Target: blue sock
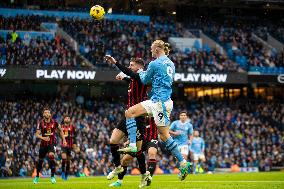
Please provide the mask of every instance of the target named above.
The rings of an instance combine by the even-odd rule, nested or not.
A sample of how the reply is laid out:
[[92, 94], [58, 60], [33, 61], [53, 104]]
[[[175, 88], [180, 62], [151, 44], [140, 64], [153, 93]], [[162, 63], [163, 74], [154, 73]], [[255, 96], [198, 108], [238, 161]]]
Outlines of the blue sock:
[[126, 126], [130, 142], [131, 143], [133, 144], [134, 142], [136, 145], [136, 137], [137, 127], [135, 118], [126, 118]]
[[175, 141], [174, 141], [172, 137], [168, 138], [165, 142], [166, 146], [166, 149], [170, 151], [172, 154], [173, 155], [177, 158], [179, 162], [183, 161], [183, 157], [178, 148], [178, 146]]
[[194, 175], [196, 172], [196, 168], [197, 166], [195, 162], [193, 165], [193, 171]]

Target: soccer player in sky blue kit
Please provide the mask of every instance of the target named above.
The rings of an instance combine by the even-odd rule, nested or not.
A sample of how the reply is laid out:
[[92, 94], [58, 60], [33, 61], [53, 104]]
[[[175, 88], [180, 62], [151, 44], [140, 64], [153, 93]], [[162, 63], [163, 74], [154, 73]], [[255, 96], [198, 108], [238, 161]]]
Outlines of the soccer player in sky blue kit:
[[203, 164], [205, 161], [205, 154], [204, 156], [205, 145], [204, 140], [200, 137], [199, 136], [199, 131], [194, 131], [194, 136], [191, 144], [191, 148], [190, 149], [193, 155], [194, 164], [193, 168], [193, 172], [195, 175], [196, 167], [197, 165], [199, 160], [201, 160], [201, 162], [199, 166], [203, 168]]
[[180, 151], [184, 158], [184, 159], [188, 159], [189, 150], [189, 146], [192, 140], [193, 134], [193, 127], [188, 116], [186, 111], [182, 111], [181, 113], [180, 111], [179, 117], [180, 119], [173, 122], [172, 123], [170, 127], [170, 133], [173, 137], [174, 141], [179, 145]]
[[137, 152], [136, 141], [136, 134], [137, 128], [135, 118], [141, 115], [147, 114], [153, 116], [158, 129], [160, 135], [160, 139], [165, 143], [167, 149], [176, 157], [179, 162], [180, 168], [180, 172], [179, 176], [180, 180], [184, 180], [188, 174], [189, 169], [191, 164], [185, 160], [180, 152], [179, 148], [177, 144], [170, 135], [169, 130], [170, 120], [170, 116], [173, 106], [173, 101], [171, 100], [172, 86], [173, 81], [175, 72], [175, 68], [174, 63], [166, 56], [169, 55], [169, 44], [164, 42], [161, 40], [157, 40], [152, 43], [151, 48], [152, 56], [156, 59], [149, 63], [147, 70], [139, 72], [139, 75], [143, 84], [152, 86], [151, 95], [151, 99], [142, 102], [131, 107], [125, 112], [126, 120], [127, 130], [129, 134], [130, 143], [128, 147], [118, 150], [121, 152], [127, 153], [130, 152]]

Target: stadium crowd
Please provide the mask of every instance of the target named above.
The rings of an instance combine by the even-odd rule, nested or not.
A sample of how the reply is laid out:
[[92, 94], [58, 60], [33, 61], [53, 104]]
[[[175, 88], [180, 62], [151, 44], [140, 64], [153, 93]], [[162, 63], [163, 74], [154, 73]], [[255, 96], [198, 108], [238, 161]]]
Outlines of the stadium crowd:
[[[103, 56], [106, 54], [110, 54], [118, 59], [122, 64], [128, 64], [131, 57], [140, 57], [144, 59], [148, 62], [151, 60], [150, 47], [152, 42], [156, 39], [162, 39], [168, 41], [168, 37], [182, 37], [186, 35], [184, 27], [180, 24], [172, 22], [174, 20], [157, 17], [157, 18], [149, 23], [125, 21], [113, 21], [105, 20], [101, 23], [89, 22], [85, 20], [69, 19], [64, 19], [60, 22], [62, 28], [66, 31], [78, 41], [80, 46], [80, 52], [88, 58], [94, 65], [103, 69], [105, 67], [110, 67], [103, 60]], [[228, 59], [228, 57], [214, 49], [206, 48], [200, 48], [201, 44], [192, 49], [188, 49], [183, 51], [173, 48], [170, 56], [176, 65], [177, 70], [186, 70], [191, 71], [204, 70], [210, 72], [235, 71], [241, 71], [239, 66], [232, 61]]]
[[247, 64], [248, 66], [269, 67], [279, 67], [284, 66], [284, 62], [283, 51], [278, 53], [275, 49], [270, 49], [266, 48], [263, 44], [253, 37], [253, 33], [250, 29], [244, 28], [240, 29], [232, 28], [225, 28], [221, 27], [221, 28], [216, 27], [209, 32], [218, 38], [217, 40], [224, 46], [228, 46], [228, 53], [232, 53], [236, 61], [242, 64]]
[[[121, 100], [88, 99], [80, 95], [73, 101], [68, 100], [63, 97], [53, 99], [43, 100], [46, 98], [30, 98], [27, 100], [22, 99], [12, 100], [0, 100], [0, 162], [1, 172], [0, 176], [23, 176], [32, 175], [35, 167], [35, 162], [38, 158], [39, 142], [35, 137], [35, 131], [37, 123], [42, 117], [41, 112], [43, 107], [47, 105], [51, 108], [53, 114], [53, 118], [61, 122], [63, 113], [68, 112], [72, 117], [72, 121], [77, 130], [77, 144], [80, 148], [80, 152], [72, 153], [72, 157], [71, 172], [77, 176], [88, 175], [106, 175], [113, 167], [111, 162], [109, 142], [110, 135], [115, 126], [124, 115], [124, 106]], [[273, 166], [283, 166], [284, 158], [283, 147], [284, 104], [272, 101], [268, 102], [261, 100], [256, 102], [252, 100], [216, 101], [207, 100], [196, 101], [175, 101], [175, 105], [171, 120], [178, 119], [178, 112], [186, 109], [191, 115], [191, 119], [195, 129], [199, 130], [206, 143], [206, 150], [205, 150], [207, 170], [212, 171], [216, 168], [230, 168], [233, 164], [237, 164], [242, 167], [258, 167], [262, 170], [268, 170]], [[175, 166], [174, 160], [164, 149], [161, 143], [158, 155], [158, 165], [164, 173], [170, 173]], [[60, 151], [61, 147], [58, 144], [56, 151], [57, 173], [61, 173]], [[43, 167], [42, 173], [44, 176], [49, 174], [47, 159]], [[136, 162], [132, 162], [132, 166], [137, 167]]]
[[13, 33], [9, 33], [6, 39], [0, 37], [0, 65], [21, 65], [28, 66], [30, 65], [47, 66], [74, 67], [79, 66], [79, 62], [77, 60], [76, 52], [70, 47], [66, 41], [58, 36], [55, 37], [55, 39], [49, 40], [40, 37], [34, 38], [29, 37], [31, 36], [26, 35], [24, 39], [20, 39], [20, 37], [16, 37], [16, 39], [12, 38]]
[[[105, 54], [110, 54], [117, 58], [121, 63], [128, 64], [131, 57], [141, 57], [147, 62], [151, 61], [151, 56], [149, 48], [153, 40], [158, 38], [168, 41], [168, 37], [183, 37], [188, 35], [184, 26], [167, 17], [157, 17], [149, 23], [117, 20], [104, 20], [100, 22], [86, 20], [82, 20], [75, 18], [66, 18], [59, 20], [54, 17], [36, 16], [20, 16], [4, 18], [0, 15], [0, 29], [9, 30], [28, 30], [41, 31], [40, 24], [43, 22], [58, 22], [59, 25], [78, 42], [79, 48], [79, 52], [89, 60], [93, 64], [100, 69], [109, 69], [110, 65], [106, 64], [103, 59]], [[184, 50], [180, 50], [173, 48], [170, 57], [174, 60], [177, 70], [186, 70], [192, 72], [201, 70], [208, 72], [238, 72], [254, 67], [284, 67], [284, 49], [278, 53], [274, 48], [267, 48], [253, 36], [253, 33], [266, 41], [268, 33], [272, 33], [280, 39], [284, 36], [281, 27], [272, 31], [268, 29], [249, 22], [245, 23], [235, 22], [221, 23], [209, 17], [207, 21], [196, 19], [192, 19], [187, 26], [193, 29], [201, 29], [210, 36], [211, 36], [225, 48], [228, 54], [219, 52], [217, 49], [212, 49], [206, 46], [201, 49], [198, 45], [191, 49]], [[67, 60], [67, 63], [45, 63], [48, 65], [74, 65], [74, 62]], [[75, 54], [72, 50], [66, 50], [71, 56]], [[51, 45], [48, 45], [49, 48], [55, 48]], [[19, 46], [12, 43], [11, 46]], [[29, 48], [31, 44], [25, 44]], [[26, 62], [25, 64], [35, 64]], [[2, 64], [9, 61], [5, 60]], [[274, 25], [270, 24], [272, 29]], [[50, 57], [45, 58], [50, 60]]]
[[209, 16], [201, 18], [192, 18], [188, 23], [188, 28], [196, 28], [200, 29], [211, 37], [225, 48], [228, 54], [228, 57], [239, 64], [244, 68], [257, 67], [284, 67], [284, 49], [278, 51], [274, 48], [271, 48], [262, 44], [256, 37], [258, 37], [263, 40], [266, 41], [269, 34], [275, 37], [280, 41], [284, 34], [282, 28], [281, 23], [271, 23], [273, 22], [246, 19], [238, 18], [216, 19]]
[[[103, 57], [106, 54], [111, 54], [116, 57], [121, 63], [128, 64], [131, 57], [141, 57], [148, 62], [152, 59], [149, 48], [153, 40], [157, 38], [163, 39], [167, 41], [169, 37], [181, 37], [186, 35], [184, 27], [180, 23], [175, 23], [172, 19], [163, 17], [158, 17], [149, 23], [125, 21], [117, 21], [105, 20], [102, 22], [90, 22], [86, 20], [72, 19], [65, 18], [59, 21], [60, 26], [68, 33], [78, 41], [80, 53], [86, 57], [91, 62], [100, 69], [109, 69], [109, 65], [104, 62]], [[33, 31], [39, 31], [43, 30], [40, 26], [42, 22], [57, 22], [55, 17], [35, 16], [19, 16], [7, 18], [0, 16], [0, 29], [7, 30], [11, 30], [10, 34], [1, 39], [1, 65], [12, 64], [31, 65], [74, 66], [78, 65], [75, 59], [75, 52], [65, 43], [61, 45], [60, 50], [57, 44], [42, 37], [33, 40], [29, 35], [22, 38], [16, 35], [19, 42], [15, 44], [12, 35], [16, 34], [18, 30]], [[199, 48], [200, 44], [191, 50], [182, 51], [174, 48], [170, 56], [174, 61], [178, 70], [187, 70], [191, 72], [199, 70], [204, 70], [207, 72], [217, 72], [240, 71], [240, 67], [223, 54], [214, 49], [206, 48]], [[29, 55], [32, 53], [36, 53], [33, 59], [29, 57], [28, 61], [20, 61], [17, 59], [25, 60], [25, 54]], [[51, 56], [55, 50], [57, 58]], [[13, 43], [10, 42], [11, 37]]]
[[43, 22], [56, 22], [55, 17], [40, 16], [36, 15], [32, 15], [26, 16], [18, 15], [14, 17], [3, 17], [1, 14], [0, 16], [0, 29], [5, 30], [13, 30], [32, 31], [42, 31], [41, 24]]

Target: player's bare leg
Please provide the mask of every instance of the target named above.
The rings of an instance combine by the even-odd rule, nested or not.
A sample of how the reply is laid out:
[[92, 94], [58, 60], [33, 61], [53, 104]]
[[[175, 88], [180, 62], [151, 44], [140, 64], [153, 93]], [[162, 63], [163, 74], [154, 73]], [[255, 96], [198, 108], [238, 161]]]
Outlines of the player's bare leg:
[[119, 145], [118, 145], [125, 135], [122, 131], [116, 128], [115, 128], [112, 133], [110, 140], [110, 144], [112, 156], [113, 158], [113, 162], [115, 166], [115, 169], [111, 172], [108, 174], [107, 179], [110, 180], [114, 178], [117, 175], [122, 172], [123, 172], [123, 167], [121, 166], [120, 159], [120, 154], [118, 153]]
[[143, 115], [147, 114], [147, 113], [143, 106], [139, 103], [131, 107], [127, 110], [125, 112], [126, 122], [127, 130], [130, 141], [130, 143], [128, 147], [121, 149], [117, 150], [120, 152], [127, 153], [133, 152], [134, 153], [138, 151], [136, 144], [136, 137], [137, 127], [135, 118]]

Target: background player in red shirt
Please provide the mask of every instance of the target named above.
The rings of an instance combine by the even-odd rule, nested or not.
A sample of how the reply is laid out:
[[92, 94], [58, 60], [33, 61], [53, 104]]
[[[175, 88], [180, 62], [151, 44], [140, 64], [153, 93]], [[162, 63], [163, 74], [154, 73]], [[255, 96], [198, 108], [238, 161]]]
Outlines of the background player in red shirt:
[[64, 136], [66, 140], [67, 144], [66, 146], [62, 145], [62, 155], [61, 153], [62, 161], [62, 175], [61, 175], [63, 180], [67, 180], [70, 167], [71, 153], [72, 149], [76, 152], [80, 151], [79, 150], [76, 145], [76, 131], [75, 126], [71, 124], [71, 120], [70, 116], [66, 114], [66, 115], [63, 116], [63, 124], [61, 125], [62, 131], [63, 129]]
[[44, 108], [43, 113], [43, 119], [38, 123], [36, 131], [36, 138], [38, 138], [41, 140], [39, 152], [39, 159], [37, 165], [37, 174], [35, 178], [34, 179], [33, 183], [36, 184], [39, 182], [39, 172], [41, 171], [44, 158], [48, 153], [49, 161], [49, 166], [51, 170], [51, 182], [52, 184], [56, 183], [56, 180], [54, 176], [55, 172], [55, 161], [54, 157], [55, 153], [56, 139], [55, 132], [56, 130], [60, 132], [60, 135], [62, 139], [64, 147], [66, 145], [67, 145], [64, 135], [63, 131], [62, 131], [61, 127], [56, 120], [52, 119], [50, 109], [48, 108]]

